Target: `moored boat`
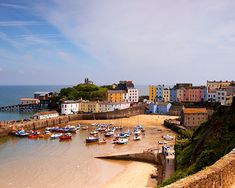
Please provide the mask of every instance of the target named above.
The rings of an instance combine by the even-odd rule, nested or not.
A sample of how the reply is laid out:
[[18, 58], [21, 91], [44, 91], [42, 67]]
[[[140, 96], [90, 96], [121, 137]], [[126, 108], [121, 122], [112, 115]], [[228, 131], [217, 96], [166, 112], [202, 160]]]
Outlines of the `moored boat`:
[[86, 138], [86, 143], [97, 142], [99, 141], [99, 137], [90, 136]]
[[16, 131], [15, 134], [17, 136], [22, 137], [26, 137], [30, 135], [30, 133], [26, 132], [24, 131], [26, 130], [18, 130], [20, 131]]
[[67, 140], [72, 139], [72, 137], [71, 133], [66, 133], [59, 137], [60, 140]]
[[51, 134], [50, 138], [52, 139], [56, 139], [63, 135], [62, 133], [54, 133], [52, 134]]

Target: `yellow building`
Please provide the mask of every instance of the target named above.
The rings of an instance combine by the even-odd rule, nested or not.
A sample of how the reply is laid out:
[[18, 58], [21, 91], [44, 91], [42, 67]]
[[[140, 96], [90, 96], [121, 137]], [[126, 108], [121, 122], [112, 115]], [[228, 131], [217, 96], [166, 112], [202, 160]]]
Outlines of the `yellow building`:
[[113, 103], [125, 102], [125, 97], [126, 93], [125, 90], [108, 90], [107, 93], [107, 101]]
[[218, 89], [224, 87], [230, 86], [231, 83], [234, 83], [234, 81], [217, 81], [213, 80], [215, 81], [207, 81], [207, 85], [208, 91], [212, 91], [216, 89]]
[[157, 101], [156, 100], [156, 96], [157, 92], [155, 91], [157, 91], [156, 86], [152, 85], [150, 85], [149, 88], [149, 100], [153, 102]]
[[165, 102], [169, 102], [170, 100], [170, 89], [168, 88], [164, 88], [163, 91], [163, 101]]
[[99, 106], [98, 102], [94, 101], [84, 101], [80, 103], [80, 110], [81, 112], [90, 113], [88, 112], [92, 113], [95, 113], [99, 112]]

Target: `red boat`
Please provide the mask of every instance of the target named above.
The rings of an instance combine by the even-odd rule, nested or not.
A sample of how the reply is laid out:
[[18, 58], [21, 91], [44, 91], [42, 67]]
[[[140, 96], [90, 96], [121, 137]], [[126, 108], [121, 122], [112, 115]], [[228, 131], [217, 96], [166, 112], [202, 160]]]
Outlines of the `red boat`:
[[72, 135], [70, 134], [65, 134], [59, 137], [61, 141], [62, 140], [65, 140], [72, 139]]
[[31, 139], [37, 139], [38, 137], [38, 135], [36, 134], [35, 134], [28, 135], [28, 138]]

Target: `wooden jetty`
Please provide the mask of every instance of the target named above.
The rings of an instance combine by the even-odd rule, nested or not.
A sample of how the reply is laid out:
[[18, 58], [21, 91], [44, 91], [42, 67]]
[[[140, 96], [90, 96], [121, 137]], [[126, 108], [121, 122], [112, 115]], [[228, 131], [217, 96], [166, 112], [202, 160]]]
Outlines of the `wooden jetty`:
[[12, 111], [25, 112], [36, 111], [40, 109], [40, 104], [19, 104], [15, 105], [11, 105], [5, 106], [0, 107], [0, 111]]

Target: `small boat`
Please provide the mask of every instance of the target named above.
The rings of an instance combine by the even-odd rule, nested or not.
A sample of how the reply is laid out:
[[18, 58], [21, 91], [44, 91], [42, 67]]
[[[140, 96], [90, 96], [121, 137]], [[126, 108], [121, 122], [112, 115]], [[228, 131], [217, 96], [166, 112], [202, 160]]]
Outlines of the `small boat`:
[[75, 126], [77, 130], [81, 128], [81, 126], [82, 125], [78, 124]]
[[135, 129], [134, 132], [134, 134], [140, 134], [141, 132], [141, 130], [137, 129]]
[[52, 139], [56, 139], [63, 135], [62, 133], [53, 133], [55, 134], [51, 134], [50, 138]]
[[72, 137], [71, 133], [67, 133], [59, 137], [60, 141], [63, 140], [73, 139], [72, 138]]
[[91, 131], [90, 133], [91, 135], [95, 135], [98, 134], [98, 131]]
[[141, 140], [141, 137], [137, 134], [135, 134], [133, 140], [136, 141]]
[[38, 138], [38, 134], [32, 134], [27, 136], [29, 137], [27, 138], [32, 139], [37, 139]]
[[127, 138], [120, 138], [116, 140], [115, 139], [113, 143], [116, 144], [126, 144], [128, 140]]
[[82, 130], [87, 130], [88, 128], [88, 126], [82, 126]]
[[105, 133], [104, 137], [105, 136], [106, 137], [110, 137], [114, 135], [114, 132], [112, 131]]
[[90, 136], [86, 138], [86, 143], [97, 142], [99, 141], [99, 137]]
[[15, 134], [17, 136], [22, 137], [26, 137], [30, 135], [30, 133], [26, 132], [24, 131], [26, 130], [18, 130], [20, 131], [16, 131]]

